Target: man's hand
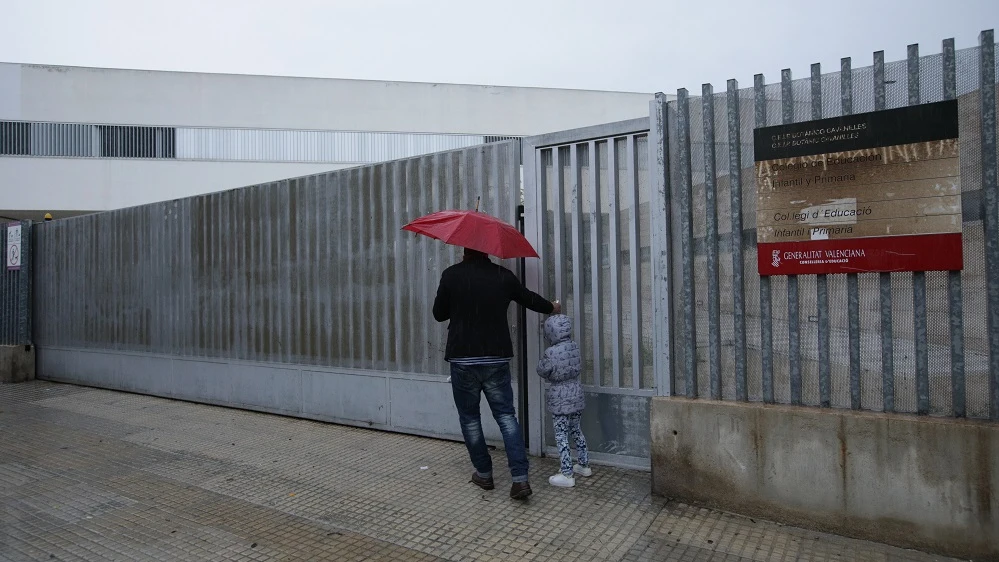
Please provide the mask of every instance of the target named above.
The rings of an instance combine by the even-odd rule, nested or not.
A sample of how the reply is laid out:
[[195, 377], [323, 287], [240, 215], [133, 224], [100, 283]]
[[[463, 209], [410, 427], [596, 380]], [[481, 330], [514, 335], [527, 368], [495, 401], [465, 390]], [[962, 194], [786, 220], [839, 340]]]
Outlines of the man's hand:
[[556, 301], [552, 301], [553, 309], [552, 313], [550, 314], [561, 314], [561, 306], [559, 300], [554, 300]]

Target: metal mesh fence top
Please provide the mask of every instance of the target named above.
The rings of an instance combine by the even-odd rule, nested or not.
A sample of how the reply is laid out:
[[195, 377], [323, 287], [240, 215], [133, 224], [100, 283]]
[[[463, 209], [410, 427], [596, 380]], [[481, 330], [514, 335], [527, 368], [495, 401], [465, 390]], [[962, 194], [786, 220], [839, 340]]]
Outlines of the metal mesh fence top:
[[[988, 232], [999, 218], [982, 213], [996, 186], [983, 171], [996, 175], [996, 151], [983, 148], [982, 122], [995, 126], [995, 107], [983, 107], [981, 81], [983, 74], [981, 47], [954, 51], [950, 41], [941, 54], [922, 57], [910, 46], [910, 59], [885, 64], [879, 52], [872, 65], [855, 69], [847, 58], [835, 72], [825, 73], [815, 64], [810, 76], [793, 79], [786, 70], [778, 82], [769, 84], [759, 75], [754, 87], [684, 92], [667, 104], [668, 180], [670, 191], [674, 345], [671, 382], [676, 395], [999, 419], [996, 401], [999, 374], [994, 367], [998, 325], [988, 326], [987, 315], [999, 306], [999, 280], [987, 274], [999, 258], [987, 252]], [[756, 232], [757, 187], [754, 177], [754, 128], [939, 101], [956, 97], [959, 105], [960, 165], [963, 212], [964, 271], [959, 272], [875, 273], [760, 277], [757, 271]], [[983, 46], [995, 48], [990, 38]]]

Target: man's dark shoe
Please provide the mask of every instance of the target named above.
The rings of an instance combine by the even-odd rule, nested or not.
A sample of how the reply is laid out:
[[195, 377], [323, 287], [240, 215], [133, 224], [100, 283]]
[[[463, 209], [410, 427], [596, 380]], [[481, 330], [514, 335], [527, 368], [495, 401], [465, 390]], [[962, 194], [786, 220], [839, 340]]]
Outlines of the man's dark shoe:
[[485, 490], [493, 490], [495, 486], [494, 487], [494, 482], [492, 477], [487, 478], [483, 478], [477, 475], [479, 474], [473, 472], [471, 479], [471, 482]]
[[530, 484], [527, 482], [516, 482], [511, 485], [510, 497], [514, 499], [527, 499], [533, 493]]

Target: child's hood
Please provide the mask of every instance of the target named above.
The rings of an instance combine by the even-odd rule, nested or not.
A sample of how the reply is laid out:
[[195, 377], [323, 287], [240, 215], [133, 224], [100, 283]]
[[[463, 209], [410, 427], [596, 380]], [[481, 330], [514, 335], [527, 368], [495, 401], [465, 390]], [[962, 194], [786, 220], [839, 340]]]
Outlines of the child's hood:
[[568, 316], [561, 314], [556, 314], [548, 317], [544, 324], [544, 336], [549, 345], [553, 345], [572, 339], [572, 324], [571, 320]]

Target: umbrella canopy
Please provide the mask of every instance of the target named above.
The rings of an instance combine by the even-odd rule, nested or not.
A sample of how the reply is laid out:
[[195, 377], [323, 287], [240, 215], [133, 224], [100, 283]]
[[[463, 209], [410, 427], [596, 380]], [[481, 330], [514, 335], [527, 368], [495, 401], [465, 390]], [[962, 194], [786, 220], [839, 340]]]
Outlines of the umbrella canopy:
[[490, 215], [476, 211], [446, 210], [423, 216], [405, 225], [402, 229], [443, 241], [448, 244], [473, 249], [504, 259], [520, 257], [538, 257], [537, 253], [525, 237], [512, 225]]

